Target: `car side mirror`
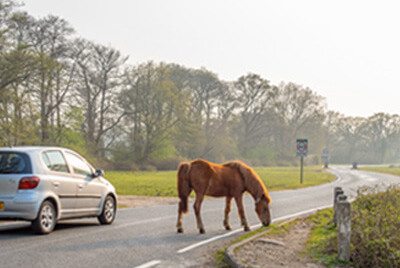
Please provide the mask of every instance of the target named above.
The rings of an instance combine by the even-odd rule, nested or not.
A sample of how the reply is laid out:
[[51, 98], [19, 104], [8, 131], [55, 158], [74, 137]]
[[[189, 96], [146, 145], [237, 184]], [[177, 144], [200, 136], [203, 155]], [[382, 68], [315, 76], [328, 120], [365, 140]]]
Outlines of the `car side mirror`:
[[96, 170], [96, 171], [93, 175], [94, 179], [95, 178], [102, 176], [103, 176], [104, 172], [104, 170]]

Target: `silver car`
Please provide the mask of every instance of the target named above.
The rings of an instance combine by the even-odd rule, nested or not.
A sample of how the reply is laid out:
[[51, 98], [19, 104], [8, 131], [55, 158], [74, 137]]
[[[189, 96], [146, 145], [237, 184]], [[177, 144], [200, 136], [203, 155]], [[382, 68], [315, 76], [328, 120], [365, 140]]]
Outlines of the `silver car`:
[[114, 186], [102, 177], [103, 171], [94, 169], [87, 161], [74, 151], [68, 149], [56, 147], [16, 147], [0, 148], [0, 220], [14, 219], [31, 221], [34, 232], [41, 234], [50, 233], [54, 229], [56, 222], [62, 219], [67, 219], [85, 217], [97, 217], [101, 224], [110, 224], [115, 220], [117, 204], [117, 197]]

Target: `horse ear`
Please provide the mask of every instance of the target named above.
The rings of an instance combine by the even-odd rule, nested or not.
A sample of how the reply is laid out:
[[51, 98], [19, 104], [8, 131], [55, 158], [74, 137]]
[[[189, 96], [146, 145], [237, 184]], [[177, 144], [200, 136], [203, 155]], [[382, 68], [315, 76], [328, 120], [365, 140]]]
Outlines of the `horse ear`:
[[265, 194], [261, 194], [263, 195], [257, 199], [256, 199], [255, 203], [256, 202], [257, 205], [260, 201], [264, 200], [267, 201], [268, 204], [271, 202], [270, 197]]
[[268, 203], [269, 205], [271, 203], [271, 199], [269, 195], [270, 194], [264, 193], [262, 196], [262, 198], [266, 200]]

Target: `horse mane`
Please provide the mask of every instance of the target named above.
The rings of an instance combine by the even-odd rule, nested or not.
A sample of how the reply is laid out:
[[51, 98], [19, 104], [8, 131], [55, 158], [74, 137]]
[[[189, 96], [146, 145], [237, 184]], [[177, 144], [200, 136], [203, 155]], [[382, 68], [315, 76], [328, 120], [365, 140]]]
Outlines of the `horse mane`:
[[223, 166], [237, 168], [241, 176], [244, 180], [245, 185], [246, 189], [253, 197], [256, 200], [260, 198], [261, 198], [264, 194], [267, 199], [268, 203], [270, 203], [271, 199], [269, 194], [264, 184], [259, 177], [254, 171], [253, 169], [242, 162], [238, 160], [234, 161], [223, 164]]

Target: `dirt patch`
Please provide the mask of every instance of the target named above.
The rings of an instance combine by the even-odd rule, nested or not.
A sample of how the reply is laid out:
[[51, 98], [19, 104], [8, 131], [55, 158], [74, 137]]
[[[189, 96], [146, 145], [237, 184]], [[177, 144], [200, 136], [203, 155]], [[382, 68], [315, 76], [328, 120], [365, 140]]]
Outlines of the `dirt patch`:
[[238, 260], [241, 260], [245, 267], [308, 267], [312, 268], [323, 267], [322, 265], [315, 263], [310, 259], [304, 256], [305, 245], [310, 233], [313, 224], [306, 221], [299, 220], [286, 231], [281, 234], [267, 234], [248, 243], [237, 249], [235, 253]]
[[119, 195], [118, 198], [118, 206], [121, 208], [145, 207], [157, 205], [174, 204], [178, 204], [179, 200], [177, 197], [157, 197], [135, 196], [129, 196]]

